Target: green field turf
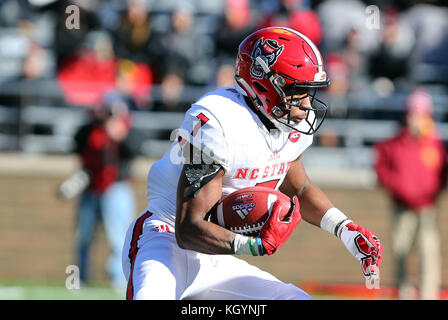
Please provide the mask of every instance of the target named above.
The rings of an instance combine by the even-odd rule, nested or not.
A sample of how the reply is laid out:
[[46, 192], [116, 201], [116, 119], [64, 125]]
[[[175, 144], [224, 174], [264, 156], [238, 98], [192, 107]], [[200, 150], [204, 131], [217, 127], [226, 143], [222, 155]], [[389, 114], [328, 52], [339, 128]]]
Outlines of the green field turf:
[[[124, 292], [116, 292], [115, 290], [105, 287], [91, 287], [69, 290], [63, 286], [41, 285], [0, 285], [0, 300], [124, 300], [125, 296]], [[348, 299], [343, 297], [326, 296], [322, 295], [312, 295], [313, 299], [318, 300]]]
[[[76, 289], [68, 290], [65, 285], [58, 282], [47, 282], [36, 280], [32, 280], [28, 281], [15, 279], [6, 280], [0, 281], [0, 300], [125, 300], [125, 289], [119, 291], [111, 288], [106, 284], [102, 283], [85, 286], [81, 286], [81, 289]], [[315, 294], [310, 294], [314, 300], [352, 300], [357, 298], [350, 297]], [[366, 298], [359, 297], [362, 300]]]
[[0, 300], [123, 300], [125, 296], [123, 292], [119, 293], [109, 288], [94, 288], [96, 287], [69, 290], [64, 287], [45, 286], [39, 285], [35, 285], [31, 286], [0, 286]]
[[98, 284], [85, 286], [81, 286], [81, 289], [74, 289], [70, 290], [66, 288], [64, 282], [54, 282], [16, 280], [8, 280], [0, 281], [0, 300], [125, 300], [125, 289], [118, 291], [111, 288], [106, 284]]

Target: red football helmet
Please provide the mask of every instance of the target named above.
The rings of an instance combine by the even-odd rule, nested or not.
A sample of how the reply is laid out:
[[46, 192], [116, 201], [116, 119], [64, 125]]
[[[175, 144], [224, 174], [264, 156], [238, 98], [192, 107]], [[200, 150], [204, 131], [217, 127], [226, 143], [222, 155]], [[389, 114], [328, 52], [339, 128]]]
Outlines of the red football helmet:
[[[326, 104], [315, 98], [316, 88], [329, 86], [329, 79], [324, 69], [322, 56], [316, 46], [304, 35], [290, 28], [276, 27], [270, 27], [256, 31], [243, 40], [239, 47], [236, 65], [236, 74], [235, 78], [237, 86], [272, 123], [279, 129], [283, 131], [298, 131], [305, 134], [312, 134], [317, 131], [325, 117], [327, 110]], [[306, 118], [297, 124], [290, 120], [290, 112], [292, 107], [297, 107], [308, 112]], [[309, 95], [312, 108], [303, 106], [300, 100]], [[300, 95], [300, 99], [295, 98]]]

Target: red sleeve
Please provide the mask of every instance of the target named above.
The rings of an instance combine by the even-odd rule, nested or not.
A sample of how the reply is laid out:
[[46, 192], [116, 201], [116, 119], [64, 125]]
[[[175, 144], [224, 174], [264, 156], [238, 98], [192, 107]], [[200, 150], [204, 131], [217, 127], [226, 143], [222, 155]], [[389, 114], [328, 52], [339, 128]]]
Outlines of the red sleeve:
[[397, 171], [394, 166], [393, 159], [393, 153], [391, 149], [391, 145], [392, 141], [386, 141], [375, 144], [374, 149], [376, 158], [375, 163], [375, 169], [378, 179], [379, 183], [385, 188], [394, 194], [402, 194], [403, 187], [400, 183], [400, 179], [397, 176]]
[[388, 149], [389, 142], [382, 142], [374, 145], [374, 150], [376, 159], [375, 160], [374, 166], [378, 179], [379, 183], [387, 189], [393, 192], [397, 190], [398, 187], [395, 182], [396, 180], [394, 177], [395, 173]]

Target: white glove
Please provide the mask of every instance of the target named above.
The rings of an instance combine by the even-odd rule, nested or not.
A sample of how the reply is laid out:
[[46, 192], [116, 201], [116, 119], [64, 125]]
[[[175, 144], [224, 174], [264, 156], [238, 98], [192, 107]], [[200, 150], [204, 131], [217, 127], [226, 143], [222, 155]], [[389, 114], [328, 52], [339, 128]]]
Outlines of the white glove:
[[360, 226], [348, 219], [347, 222], [340, 227], [339, 236], [349, 252], [360, 262], [363, 273], [367, 281], [379, 281], [379, 267], [382, 261], [383, 249], [381, 242], [375, 234], [369, 230]]
[[330, 208], [323, 217], [321, 223], [321, 228], [336, 236], [341, 239], [348, 251], [360, 262], [363, 274], [366, 279], [366, 284], [370, 288], [369, 284], [373, 281], [375, 284], [379, 282], [379, 269], [382, 259], [383, 249], [380, 240], [369, 230], [358, 225], [352, 221], [339, 210], [335, 208]]

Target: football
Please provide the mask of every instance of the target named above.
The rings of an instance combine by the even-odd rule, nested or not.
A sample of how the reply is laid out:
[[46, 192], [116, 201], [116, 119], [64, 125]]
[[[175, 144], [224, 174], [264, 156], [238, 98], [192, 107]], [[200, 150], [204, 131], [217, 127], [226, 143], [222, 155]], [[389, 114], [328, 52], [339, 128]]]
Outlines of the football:
[[279, 191], [270, 188], [262, 187], [248, 187], [236, 191], [223, 198], [218, 204], [217, 208], [210, 216], [209, 221], [217, 224], [229, 230], [243, 235], [252, 236], [258, 235], [263, 225], [267, 219], [276, 200], [282, 201], [283, 205], [283, 212], [279, 214], [281, 219], [288, 215], [294, 207], [293, 201], [286, 195]]

